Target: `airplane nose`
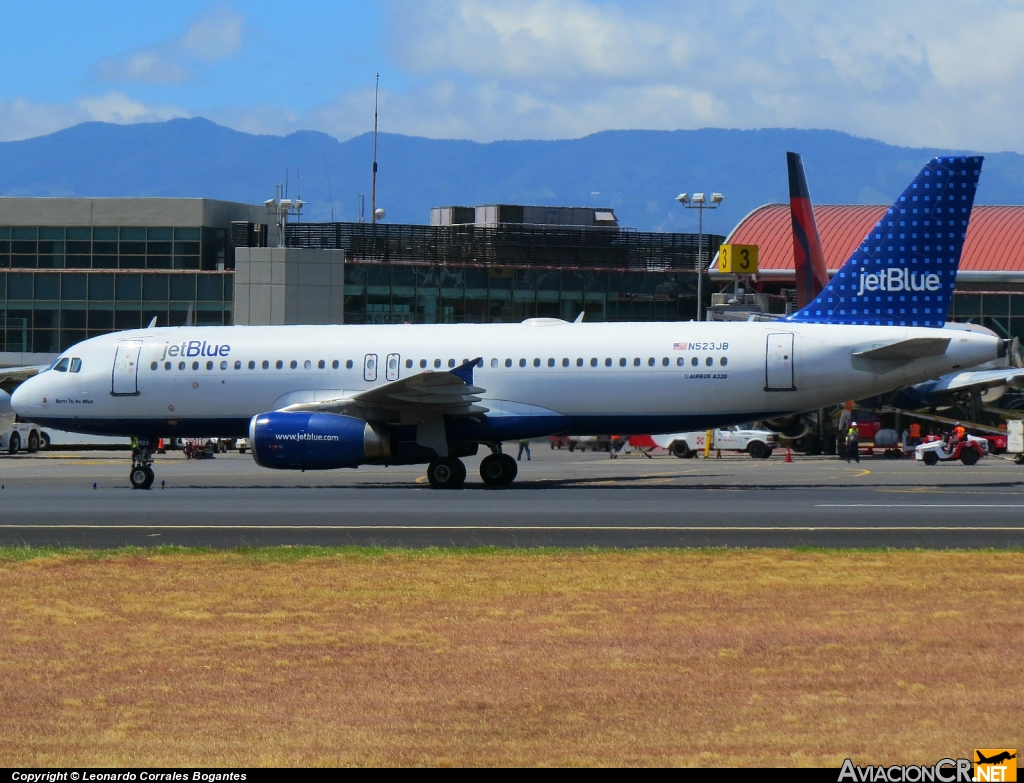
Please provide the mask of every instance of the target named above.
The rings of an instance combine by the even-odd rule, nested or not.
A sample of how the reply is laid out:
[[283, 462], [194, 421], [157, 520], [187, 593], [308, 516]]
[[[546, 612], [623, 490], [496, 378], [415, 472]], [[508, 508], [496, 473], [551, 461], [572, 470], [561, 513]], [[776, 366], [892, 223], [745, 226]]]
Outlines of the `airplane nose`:
[[[11, 395], [11, 405], [15, 413], [23, 417], [28, 417], [32, 409], [39, 407], [39, 403], [37, 391], [38, 383], [35, 378], [29, 378], [17, 387]], [[31, 404], [34, 399], [35, 405]]]

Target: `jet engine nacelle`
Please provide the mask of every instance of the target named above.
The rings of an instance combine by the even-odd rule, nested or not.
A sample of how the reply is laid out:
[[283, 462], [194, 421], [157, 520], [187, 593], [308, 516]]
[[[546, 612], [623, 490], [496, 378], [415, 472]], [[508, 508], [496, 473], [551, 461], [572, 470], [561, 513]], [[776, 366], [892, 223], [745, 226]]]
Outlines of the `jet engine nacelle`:
[[249, 427], [249, 443], [255, 462], [265, 468], [309, 470], [353, 467], [370, 462], [385, 460], [390, 457], [390, 443], [386, 433], [361, 419], [328, 413], [284, 412], [277, 411], [260, 414], [251, 419]]

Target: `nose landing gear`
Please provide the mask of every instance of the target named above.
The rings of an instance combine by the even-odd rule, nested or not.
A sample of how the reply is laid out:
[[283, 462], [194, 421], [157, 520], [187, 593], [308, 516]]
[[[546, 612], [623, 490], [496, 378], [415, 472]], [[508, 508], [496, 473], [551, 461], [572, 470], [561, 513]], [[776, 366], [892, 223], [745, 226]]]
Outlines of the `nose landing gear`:
[[152, 468], [153, 460], [153, 453], [150, 441], [144, 438], [133, 439], [132, 458], [132, 464], [129, 476], [133, 489], [150, 489], [156, 477]]

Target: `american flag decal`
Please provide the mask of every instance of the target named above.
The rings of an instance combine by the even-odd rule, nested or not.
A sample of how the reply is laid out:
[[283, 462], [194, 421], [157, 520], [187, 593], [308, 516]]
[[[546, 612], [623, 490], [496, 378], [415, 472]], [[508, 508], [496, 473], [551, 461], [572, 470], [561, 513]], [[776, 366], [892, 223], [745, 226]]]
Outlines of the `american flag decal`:
[[689, 343], [683, 342], [677, 342], [673, 344], [673, 350], [688, 350]]

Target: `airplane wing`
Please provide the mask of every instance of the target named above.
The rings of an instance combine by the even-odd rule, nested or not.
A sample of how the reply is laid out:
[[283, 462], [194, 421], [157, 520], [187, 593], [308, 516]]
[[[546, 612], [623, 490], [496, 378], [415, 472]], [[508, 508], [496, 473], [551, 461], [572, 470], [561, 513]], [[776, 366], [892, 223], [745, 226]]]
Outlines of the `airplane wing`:
[[1000, 369], [954, 373], [944, 376], [936, 381], [927, 390], [932, 394], [957, 391], [972, 388], [984, 389], [998, 386], [1007, 385], [1015, 389], [1024, 388], [1024, 369], [1010, 367]]
[[924, 357], [941, 355], [945, 353], [951, 340], [949, 337], [926, 337], [922, 338], [913, 338], [882, 346], [875, 346], [852, 353], [854, 357], [871, 360], [908, 362]]
[[427, 371], [344, 397], [312, 402], [305, 402], [283, 407], [283, 411], [303, 411], [333, 413], [350, 416], [372, 422], [411, 424], [419, 424], [439, 416], [470, 416], [486, 413], [488, 409], [477, 404], [484, 389], [472, 385], [472, 371], [480, 359], [475, 359], [448, 371]]
[[0, 384], [6, 384], [12, 382], [19, 383], [44, 371], [49, 369], [50, 365], [33, 365], [29, 366], [23, 366], [0, 368]]

